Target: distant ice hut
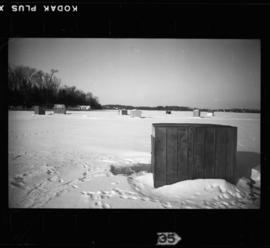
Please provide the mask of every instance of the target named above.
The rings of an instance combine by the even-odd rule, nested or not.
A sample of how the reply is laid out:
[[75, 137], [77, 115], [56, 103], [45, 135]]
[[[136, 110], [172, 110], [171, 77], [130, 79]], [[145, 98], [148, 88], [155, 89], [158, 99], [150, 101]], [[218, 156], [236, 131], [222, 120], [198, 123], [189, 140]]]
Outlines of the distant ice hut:
[[198, 109], [194, 109], [193, 112], [193, 117], [200, 117], [200, 110]]
[[91, 110], [91, 106], [89, 105], [79, 105], [78, 108], [79, 106], [79, 110]]
[[66, 114], [66, 106], [63, 104], [55, 104], [53, 108], [54, 113]]
[[128, 115], [128, 110], [124, 109], [120, 109], [119, 112], [120, 115]]
[[34, 106], [33, 109], [35, 114], [41, 115], [45, 115], [45, 109], [43, 107], [39, 106]]
[[135, 110], [137, 109], [133, 110], [130, 112], [131, 117], [140, 117], [141, 119], [142, 111], [140, 110]]
[[203, 118], [210, 118], [214, 116], [214, 111], [203, 111], [200, 113], [200, 117]]

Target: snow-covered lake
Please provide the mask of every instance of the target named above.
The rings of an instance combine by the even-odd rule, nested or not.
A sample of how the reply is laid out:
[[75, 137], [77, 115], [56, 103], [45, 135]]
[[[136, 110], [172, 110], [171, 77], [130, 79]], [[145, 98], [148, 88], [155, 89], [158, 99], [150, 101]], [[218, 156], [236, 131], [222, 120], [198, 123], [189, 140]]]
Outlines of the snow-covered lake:
[[[244, 177], [250, 177], [251, 169], [260, 165], [260, 114], [234, 113], [215, 112], [215, 116], [210, 118], [193, 117], [193, 112], [180, 112], [172, 111], [172, 115], [166, 115], [165, 111], [142, 111], [142, 118], [119, 115], [117, 110], [104, 110], [102, 111], [68, 111], [66, 115], [57, 114], [47, 111], [45, 115], [34, 115], [33, 111], [9, 111], [9, 201], [10, 207], [21, 208], [29, 207], [38, 208], [256, 208], [260, 206], [258, 202], [251, 202], [246, 191], [221, 179], [201, 179], [185, 181], [155, 189], [153, 188], [152, 173], [140, 173], [129, 176], [121, 175], [113, 175], [110, 171], [110, 166], [128, 166], [139, 163], [151, 164], [151, 143], [152, 123], [206, 123], [230, 125], [238, 127], [237, 160], [239, 178]], [[195, 190], [184, 191], [190, 187]], [[171, 196], [167, 192], [174, 192]]]

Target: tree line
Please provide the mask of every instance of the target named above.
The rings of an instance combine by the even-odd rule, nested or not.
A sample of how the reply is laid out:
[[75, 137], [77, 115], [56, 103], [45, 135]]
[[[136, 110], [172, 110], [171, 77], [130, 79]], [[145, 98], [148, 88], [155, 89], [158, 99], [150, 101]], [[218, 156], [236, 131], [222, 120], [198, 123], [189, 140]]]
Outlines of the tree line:
[[97, 97], [90, 92], [85, 93], [84, 91], [78, 89], [74, 86], [70, 86], [62, 85], [61, 80], [54, 75], [59, 71], [53, 69], [48, 73], [37, 69], [24, 66], [16, 66], [8, 65], [8, 76], [9, 106], [21, 106], [24, 108], [30, 108], [34, 105], [45, 106], [43, 107], [52, 108], [54, 104], [64, 104], [67, 106], [74, 107], [78, 105], [90, 105], [92, 109], [101, 109], [102, 107]]
[[128, 105], [112, 104], [108, 104], [106, 105], [102, 105], [103, 109], [126, 109], [130, 110], [132, 109], [149, 110], [153, 110], [168, 111], [166, 110], [175, 111], [192, 111], [195, 109], [202, 111], [213, 112], [211, 111], [218, 112], [227, 112], [254, 113], [260, 113], [260, 110], [256, 109], [240, 108], [215, 109], [203, 108], [198, 108], [182, 106], [157, 106], [153, 107], [145, 106], [132, 106]]
[[109, 105], [103, 105], [102, 107], [105, 109], [126, 109], [130, 110], [134, 109], [147, 110], [162, 110], [167, 111], [165, 110], [183, 111], [192, 111], [193, 109], [193, 108], [182, 106], [157, 106], [153, 107], [147, 106], [139, 106], [123, 105], [115, 104], [117, 105], [111, 104], [107, 104]]

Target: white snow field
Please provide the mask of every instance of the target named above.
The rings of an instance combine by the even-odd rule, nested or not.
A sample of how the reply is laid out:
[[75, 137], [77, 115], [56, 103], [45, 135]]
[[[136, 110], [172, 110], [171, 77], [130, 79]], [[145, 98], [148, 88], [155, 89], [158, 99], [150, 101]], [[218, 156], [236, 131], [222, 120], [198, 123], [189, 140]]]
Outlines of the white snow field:
[[[206, 118], [193, 117], [193, 112], [180, 112], [172, 111], [172, 115], [166, 115], [165, 111], [142, 111], [142, 118], [120, 115], [117, 110], [104, 110], [100, 111], [86, 111], [76, 112], [68, 111], [66, 115], [46, 111], [46, 115], [34, 115], [34, 111], [9, 111], [9, 165], [8, 169], [9, 183], [9, 208], [132, 208], [197, 209], [241, 209], [260, 208], [260, 114], [230, 113], [217, 112], [214, 117]], [[233, 185], [222, 179], [204, 179], [188, 180], [157, 188], [153, 188], [153, 175], [149, 170], [126, 174], [114, 174], [110, 171], [111, 165], [122, 168], [141, 164], [150, 169], [151, 159], [151, 142], [152, 124], [160, 122], [181, 123], [210, 123], [237, 126], [238, 130], [237, 160], [238, 172], [238, 185]]]

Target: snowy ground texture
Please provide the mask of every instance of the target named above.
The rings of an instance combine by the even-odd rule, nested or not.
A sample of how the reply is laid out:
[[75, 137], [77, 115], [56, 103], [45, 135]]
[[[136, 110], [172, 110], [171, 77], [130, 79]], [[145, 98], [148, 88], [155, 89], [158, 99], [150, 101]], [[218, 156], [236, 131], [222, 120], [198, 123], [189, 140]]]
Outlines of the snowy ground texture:
[[[164, 111], [142, 111], [142, 118], [119, 115], [117, 111], [108, 111], [69, 112], [65, 115], [57, 114], [47, 111], [45, 115], [36, 115], [31, 111], [9, 111], [9, 207], [14, 208], [124, 208], [207, 209], [241, 209], [260, 208], [260, 114], [228, 113], [215, 113], [215, 117], [207, 118], [192, 117], [192, 112], [174, 112], [170, 115], [166, 115]], [[222, 179], [204, 179], [188, 180], [154, 189], [152, 172], [144, 168], [150, 168], [151, 160], [151, 141], [152, 123], [160, 122], [181, 123], [211, 123], [238, 126], [237, 162], [238, 170], [238, 185], [233, 185]], [[121, 174], [121, 168], [129, 168], [128, 173]], [[111, 168], [120, 168], [120, 172], [112, 173]], [[143, 169], [132, 173], [137, 165]]]

